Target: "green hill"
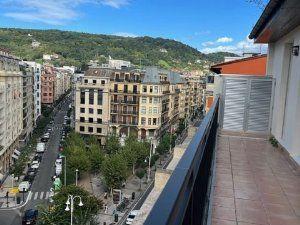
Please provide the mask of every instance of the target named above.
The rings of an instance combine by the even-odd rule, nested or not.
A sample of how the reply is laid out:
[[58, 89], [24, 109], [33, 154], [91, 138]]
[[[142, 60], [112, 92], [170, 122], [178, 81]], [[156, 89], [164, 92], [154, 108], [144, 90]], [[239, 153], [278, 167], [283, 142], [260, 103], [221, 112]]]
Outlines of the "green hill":
[[[15, 55], [27, 60], [31, 60], [42, 61], [43, 54], [57, 54], [61, 57], [52, 63], [56, 65], [75, 65], [83, 68], [90, 60], [99, 60], [100, 63], [105, 61], [110, 54], [111, 58], [128, 60], [137, 65], [158, 65], [167, 68], [186, 70], [202, 69], [204, 64], [218, 62], [223, 60], [224, 56], [231, 56], [236, 55], [231, 53], [225, 53], [203, 54], [196, 49], [180, 42], [168, 39], [146, 37], [122, 37], [110, 35], [93, 34], [55, 30], [38, 30], [24, 29], [0, 28], [0, 47], [8, 48]], [[34, 49], [31, 45], [33, 40], [40, 42], [40, 46]]]

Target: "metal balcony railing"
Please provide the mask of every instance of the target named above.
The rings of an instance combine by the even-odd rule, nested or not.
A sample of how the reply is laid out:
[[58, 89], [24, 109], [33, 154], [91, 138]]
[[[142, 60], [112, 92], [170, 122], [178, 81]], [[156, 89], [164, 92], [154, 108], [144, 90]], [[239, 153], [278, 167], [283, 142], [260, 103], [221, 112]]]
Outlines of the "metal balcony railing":
[[213, 162], [213, 157], [215, 149], [215, 144], [218, 125], [218, 119], [219, 99], [217, 98], [214, 103], [209, 112], [205, 117], [198, 130], [172, 174], [163, 190], [148, 216], [144, 224], [147, 225], [180, 225], [184, 224], [191, 225], [197, 225], [206, 224], [208, 213], [208, 209], [211, 185]]

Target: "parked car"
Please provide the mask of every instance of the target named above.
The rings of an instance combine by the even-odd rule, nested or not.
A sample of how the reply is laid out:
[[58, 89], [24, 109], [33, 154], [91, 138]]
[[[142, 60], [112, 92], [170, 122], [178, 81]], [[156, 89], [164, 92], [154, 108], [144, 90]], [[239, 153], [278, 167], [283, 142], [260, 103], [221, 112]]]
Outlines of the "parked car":
[[42, 155], [38, 154], [36, 154], [33, 159], [33, 161], [36, 161], [41, 162], [42, 158]]
[[131, 211], [127, 218], [126, 223], [126, 225], [128, 225], [132, 224], [132, 223], [134, 219], [138, 213], [138, 210], [134, 210], [132, 211]]
[[27, 182], [32, 183], [35, 177], [34, 173], [33, 175], [26, 174], [28, 175], [25, 175], [23, 181], [29, 181]]
[[22, 225], [32, 225], [36, 224], [38, 215], [38, 210], [30, 209], [28, 210], [26, 210], [22, 219]]
[[29, 168], [34, 169], [38, 169], [40, 164], [41, 163], [35, 163], [31, 164], [31, 167]]
[[29, 181], [23, 181], [19, 184], [18, 188], [19, 192], [25, 192], [29, 191], [30, 185]]
[[37, 142], [36, 152], [39, 153], [43, 153], [45, 150], [45, 143], [41, 142], [39, 142], [38, 144]]
[[57, 176], [59, 176], [61, 174], [62, 170], [62, 165], [56, 165], [55, 170], [56, 177]]
[[31, 168], [29, 168], [27, 172], [27, 175], [33, 176], [37, 173], [37, 169]]
[[59, 159], [56, 159], [55, 164], [57, 167], [57, 165], [61, 166], [62, 164], [62, 158], [57, 158]]
[[50, 133], [45, 133], [41, 139], [42, 142], [47, 142], [48, 141], [50, 137]]

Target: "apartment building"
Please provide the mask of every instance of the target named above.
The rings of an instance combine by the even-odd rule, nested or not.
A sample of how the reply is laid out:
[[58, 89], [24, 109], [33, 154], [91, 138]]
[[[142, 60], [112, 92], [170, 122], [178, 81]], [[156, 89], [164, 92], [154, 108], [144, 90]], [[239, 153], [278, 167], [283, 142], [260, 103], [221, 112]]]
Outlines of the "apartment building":
[[41, 75], [42, 65], [35, 62], [26, 61], [25, 63], [32, 68], [33, 72], [34, 72], [33, 85], [33, 89], [34, 107], [34, 118], [35, 124], [41, 113]]
[[20, 137], [20, 144], [26, 144], [30, 137], [32, 133], [34, 126], [35, 122], [34, 113], [34, 96], [33, 92], [34, 88], [34, 72], [33, 68], [24, 62], [20, 62], [20, 69], [22, 73], [22, 77], [23, 97], [23, 121], [22, 125], [23, 127], [22, 133]]
[[[186, 80], [177, 73], [155, 67], [148, 67], [144, 70], [140, 70], [133, 68], [112, 69], [95, 67], [89, 69], [84, 76], [76, 85], [75, 105], [76, 111], [76, 131], [85, 134], [93, 134], [98, 136], [103, 145], [105, 141], [105, 137], [109, 134], [115, 134], [121, 137], [132, 135], [140, 139], [150, 139], [159, 140], [162, 135], [166, 132], [175, 131], [180, 118], [186, 118], [189, 111], [189, 104], [185, 104], [186, 96], [188, 88]], [[100, 103], [96, 103], [93, 99], [97, 99]]]
[[19, 67], [19, 60], [11, 55], [5, 50], [0, 50], [0, 181], [8, 170], [11, 164], [13, 163], [12, 156], [19, 144], [19, 137], [22, 131], [23, 111], [23, 87], [22, 73]]
[[44, 104], [53, 104], [55, 99], [54, 100], [55, 93], [54, 84], [55, 86], [56, 75], [54, 69], [54, 67], [50, 65], [44, 65], [42, 70], [41, 77], [41, 103]]
[[76, 83], [75, 96], [75, 130], [80, 133], [86, 135], [96, 135], [98, 138], [101, 144], [105, 144], [106, 137], [109, 132], [108, 126], [110, 117], [110, 98], [109, 94], [110, 88], [110, 75], [111, 71], [106, 69], [92, 68], [86, 72], [84, 77]]

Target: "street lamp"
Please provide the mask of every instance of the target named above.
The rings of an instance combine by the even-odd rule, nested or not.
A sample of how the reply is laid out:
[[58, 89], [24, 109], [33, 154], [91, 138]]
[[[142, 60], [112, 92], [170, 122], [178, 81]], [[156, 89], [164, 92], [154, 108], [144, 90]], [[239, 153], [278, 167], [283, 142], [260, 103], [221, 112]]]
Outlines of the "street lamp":
[[78, 186], [78, 171], [80, 170], [77, 169], [75, 170], [76, 174], [76, 178], [75, 185]]
[[66, 206], [65, 211], [71, 211], [71, 225], [73, 225], [73, 219], [74, 205], [74, 201], [77, 197], [80, 201], [78, 205], [78, 206], [82, 207], [83, 205], [81, 197], [79, 196], [68, 195], [68, 198], [66, 202]]
[[64, 184], [66, 187], [66, 167], [67, 161], [66, 156], [62, 155], [61, 158], [64, 158]]

